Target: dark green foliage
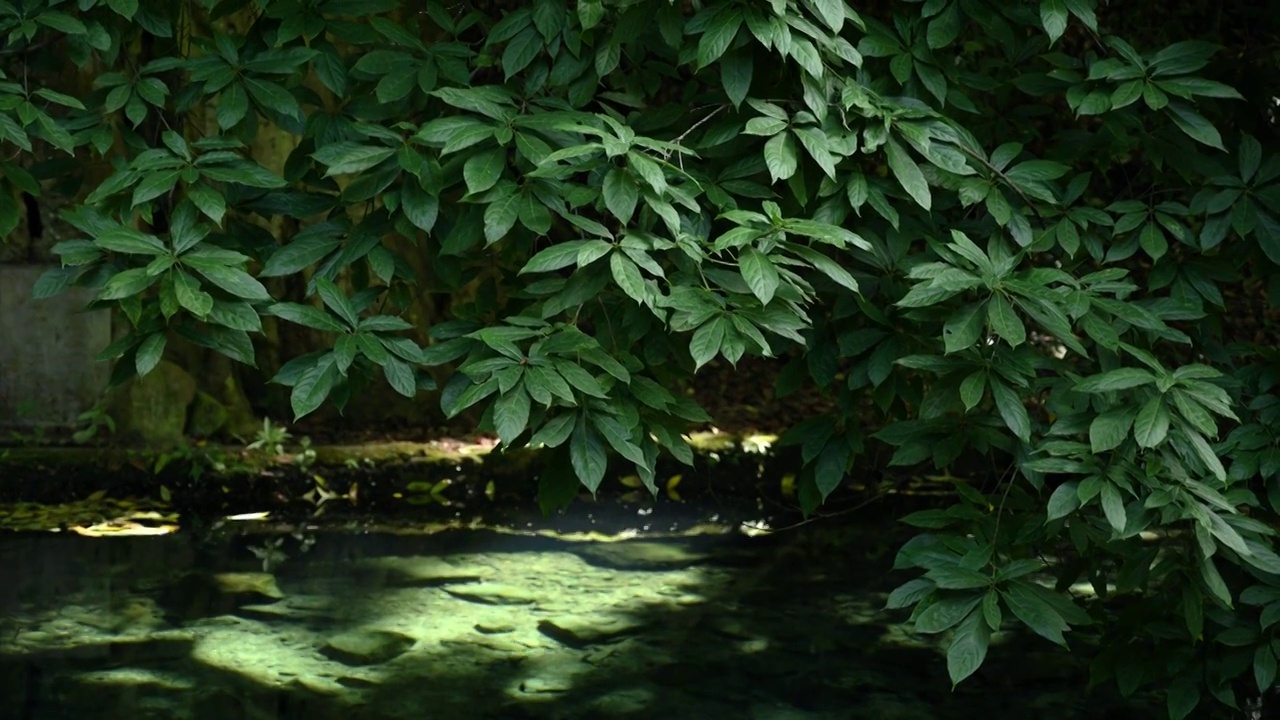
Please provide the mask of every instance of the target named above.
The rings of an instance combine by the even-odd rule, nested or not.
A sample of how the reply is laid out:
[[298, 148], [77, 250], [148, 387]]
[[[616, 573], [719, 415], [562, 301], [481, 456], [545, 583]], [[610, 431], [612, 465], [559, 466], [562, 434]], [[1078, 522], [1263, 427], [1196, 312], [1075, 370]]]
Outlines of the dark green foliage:
[[[455, 369], [439, 393], [446, 415], [477, 407], [504, 445], [546, 445], [559, 472], [595, 491], [615, 457], [654, 490], [658, 455], [692, 459], [681, 432], [706, 414], [667, 384], [718, 357], [791, 356], [799, 376], [831, 390], [839, 411], [802, 424], [785, 439], [803, 446], [801, 497], [810, 512], [842, 482], [870, 442], [892, 446], [894, 464], [948, 467], [961, 457], [992, 463], [1000, 480], [962, 485], [959, 505], [905, 519], [927, 530], [900, 553], [897, 566], [921, 571], [890, 598], [890, 607], [912, 607], [918, 631], [954, 633], [946, 664], [957, 683], [981, 666], [992, 633], [1015, 621], [1060, 646], [1081, 635], [1100, 648], [1095, 669], [1128, 693], [1146, 684], [1167, 689], [1172, 718], [1271, 686], [1280, 652], [1280, 564], [1265, 517], [1280, 504], [1276, 361], [1227, 335], [1241, 277], [1272, 281], [1280, 254], [1280, 164], [1266, 116], [1272, 97], [1258, 82], [1247, 100], [1221, 80], [1241, 76], [1232, 53], [1202, 40], [1197, 18], [1096, 7], [1094, 0], [900, 2], [866, 10], [835, 0], [603, 0], [461, 3], [80, 0], [0, 8], [9, 47], [0, 95], [0, 137], [18, 157], [109, 159], [109, 175], [71, 175], [87, 184], [65, 219], [83, 235], [56, 248], [67, 267], [46, 277], [41, 295], [84, 283], [126, 316], [135, 330], [103, 354], [145, 374], [179, 338], [253, 364], [256, 338], [270, 323], [295, 323], [332, 339], [328, 348], [289, 359], [273, 380], [289, 388], [297, 416], [345, 399], [379, 376], [406, 397], [434, 386], [428, 368]], [[0, 228], [18, 223], [13, 191], [40, 192], [39, 163], [1, 162]], [[427, 328], [401, 318], [419, 292], [454, 293], [450, 316]], [[103, 68], [83, 101], [54, 90], [73, 69], [47, 60], [49, 46], [83, 70]], [[539, 497], [549, 508], [573, 498], [572, 486], [546, 480]], [[1103, 602], [1083, 602], [1066, 589], [1090, 583]], [[306, 296], [288, 296], [272, 278], [296, 279]]]

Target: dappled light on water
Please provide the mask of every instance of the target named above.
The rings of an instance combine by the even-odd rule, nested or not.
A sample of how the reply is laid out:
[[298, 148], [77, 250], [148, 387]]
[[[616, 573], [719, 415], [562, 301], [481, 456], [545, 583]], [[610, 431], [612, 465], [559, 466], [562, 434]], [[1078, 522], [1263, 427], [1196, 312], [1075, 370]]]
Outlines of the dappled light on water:
[[0, 591], [0, 692], [12, 717], [257, 719], [396, 718], [480, 719], [709, 718], [745, 717], [751, 720], [835, 720], [842, 718], [929, 720], [1005, 717], [1009, 707], [1026, 708], [1018, 717], [1095, 718], [1103, 708], [1137, 720], [1149, 717], [1141, 703], [1083, 696], [1083, 671], [1043, 642], [1009, 634], [993, 647], [990, 668], [953, 693], [938, 671], [944, 661], [936, 639], [910, 635], [896, 616], [881, 611], [893, 578], [886, 574], [896, 536], [887, 525], [812, 525], [771, 534], [764, 520], [674, 537], [647, 534], [640, 528], [667, 528], [672, 522], [651, 511], [610, 518], [595, 531], [559, 534], [536, 527], [498, 532], [484, 529], [361, 533], [311, 527], [268, 533], [262, 517], [239, 517], [205, 538], [88, 539], [56, 534], [18, 536], [0, 543], [0, 574], [16, 580]]

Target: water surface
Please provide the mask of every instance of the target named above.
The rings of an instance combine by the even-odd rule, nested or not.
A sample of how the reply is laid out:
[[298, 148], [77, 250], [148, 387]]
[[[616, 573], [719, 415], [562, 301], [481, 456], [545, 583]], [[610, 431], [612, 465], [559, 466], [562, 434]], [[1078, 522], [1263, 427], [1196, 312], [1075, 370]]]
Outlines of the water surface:
[[58, 534], [0, 535], [0, 716], [36, 720], [67, 718], [313, 720], [365, 718], [454, 720], [634, 718], [788, 720], [959, 720], [1159, 717], [1139, 704], [1083, 692], [1086, 676], [1047, 642], [1015, 636], [993, 649], [985, 669], [953, 693], [935, 638], [913, 637], [901, 627], [902, 615], [881, 612], [886, 594], [904, 578], [889, 575], [895, 537], [889, 525], [859, 520], [830, 533], [819, 524], [762, 539], [731, 534], [605, 542], [585, 535], [572, 540], [477, 531], [413, 534], [305, 528], [295, 534], [231, 533], [214, 540], [179, 535], [136, 539], [90, 539]]

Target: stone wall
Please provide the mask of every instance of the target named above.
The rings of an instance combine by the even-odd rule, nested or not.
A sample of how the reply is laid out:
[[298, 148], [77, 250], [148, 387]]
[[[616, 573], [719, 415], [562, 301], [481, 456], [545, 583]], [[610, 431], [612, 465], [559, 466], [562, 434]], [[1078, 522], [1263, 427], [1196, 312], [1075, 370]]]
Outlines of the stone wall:
[[0, 265], [0, 425], [35, 426], [69, 424], [99, 400], [109, 381], [110, 365], [94, 358], [111, 340], [111, 321], [108, 311], [82, 312], [92, 296], [92, 291], [74, 288], [55, 297], [39, 301], [31, 299], [32, 288], [47, 266], [19, 265]]

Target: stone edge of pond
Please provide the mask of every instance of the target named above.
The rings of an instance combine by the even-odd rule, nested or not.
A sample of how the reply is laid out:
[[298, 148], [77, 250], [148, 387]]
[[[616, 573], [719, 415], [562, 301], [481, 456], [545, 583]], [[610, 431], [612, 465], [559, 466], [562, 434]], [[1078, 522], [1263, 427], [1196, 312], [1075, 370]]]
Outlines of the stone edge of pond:
[[[510, 502], [525, 505], [535, 498], [542, 457], [541, 450], [495, 451], [491, 444], [453, 440], [422, 442], [397, 441], [313, 446], [307, 454], [296, 444], [277, 456], [243, 446], [192, 444], [168, 450], [109, 447], [59, 446], [23, 446], [0, 448], [0, 502], [65, 503], [105, 490], [112, 497], [162, 497], [174, 506], [192, 511], [243, 512], [290, 507], [315, 510], [319, 505], [356, 507], [379, 514], [409, 508], [438, 510], [443, 515]], [[668, 459], [660, 460], [657, 475], [659, 495], [673, 501], [692, 501], [712, 497], [752, 503], [766, 501], [795, 508], [793, 472], [801, 466], [798, 448], [778, 446], [773, 435], [702, 432], [688, 436], [695, 455], [692, 468]], [[599, 489], [596, 499], [642, 502], [650, 495], [624, 462], [611, 465], [612, 478]], [[853, 481], [836, 493], [866, 492], [866, 488]], [[878, 477], [875, 463], [868, 463], [864, 478]]]

